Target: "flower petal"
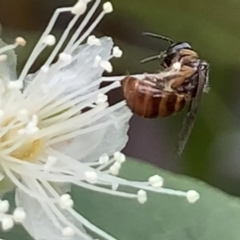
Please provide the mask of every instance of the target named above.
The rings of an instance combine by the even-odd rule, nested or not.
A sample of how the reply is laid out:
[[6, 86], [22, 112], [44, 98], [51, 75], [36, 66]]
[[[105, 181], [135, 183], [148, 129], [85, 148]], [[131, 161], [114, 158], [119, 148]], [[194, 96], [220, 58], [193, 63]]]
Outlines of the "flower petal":
[[[95, 122], [94, 125], [104, 122], [111, 118], [113, 119], [113, 123], [103, 128], [101, 128], [93, 132], [78, 136], [70, 141], [59, 143], [52, 146], [54, 148], [73, 158], [74, 158], [83, 162], [91, 161], [95, 161], [100, 157], [102, 153], [106, 153], [110, 155], [116, 151], [120, 151], [125, 145], [128, 139], [127, 133], [129, 126], [129, 120], [131, 116], [131, 111], [125, 106], [104, 117]], [[129, 116], [124, 119], [119, 118], [124, 115]]]
[[22, 207], [26, 213], [27, 217], [23, 223], [23, 225], [30, 235], [36, 240], [80, 240], [91, 239], [89, 235], [88, 235], [83, 227], [65, 212], [62, 212], [68, 220], [69, 220], [85, 234], [86, 234], [86, 238], [81, 238], [77, 235], [70, 237], [72, 238], [62, 236], [61, 232], [53, 223], [49, 218], [44, 210], [37, 200], [24, 193], [22, 190], [17, 189], [15, 199], [16, 203], [18, 207]]
[[[108, 60], [110, 57], [111, 51], [113, 44], [113, 40], [109, 37], [104, 37], [100, 39], [101, 45], [99, 46], [85, 44], [78, 47], [74, 52], [72, 57], [76, 58], [73, 62], [57, 71], [55, 75], [50, 79], [48, 79], [48, 85], [50, 86], [61, 85], [64, 90], [65, 94], [74, 91], [72, 90], [80, 89], [86, 86], [100, 78], [104, 70], [102, 67], [94, 67], [95, 56], [100, 56], [104, 60]], [[25, 84], [29, 84], [33, 80], [37, 73], [33, 74], [29, 74], [25, 80]], [[96, 89], [100, 86], [98, 84], [92, 88], [88, 88], [85, 92], [84, 90], [81, 95], [83, 95]], [[51, 67], [55, 67], [54, 63]], [[59, 62], [55, 63], [58, 64]]]

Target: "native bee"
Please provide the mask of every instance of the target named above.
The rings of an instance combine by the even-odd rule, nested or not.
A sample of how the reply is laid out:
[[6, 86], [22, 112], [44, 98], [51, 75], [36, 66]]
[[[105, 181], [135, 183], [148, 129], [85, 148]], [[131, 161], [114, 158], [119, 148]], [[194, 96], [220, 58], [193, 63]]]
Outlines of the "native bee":
[[169, 38], [150, 33], [145, 33], [145, 35], [162, 39], [167, 41], [171, 44], [166, 50], [155, 56], [144, 59], [142, 62], [146, 62], [159, 59], [160, 65], [163, 69], [157, 73], [153, 74], [144, 74], [141, 80], [138, 76], [128, 76], [121, 81], [123, 91], [127, 104], [134, 113], [147, 118], [164, 117], [180, 112], [188, 102], [189, 105], [186, 116], [183, 123], [183, 126], [180, 132], [177, 150], [178, 154], [181, 154], [185, 146], [193, 128], [197, 110], [203, 92], [207, 90], [208, 83], [209, 65], [206, 61], [200, 59], [196, 51], [194, 51], [189, 43], [185, 42], [175, 42]]

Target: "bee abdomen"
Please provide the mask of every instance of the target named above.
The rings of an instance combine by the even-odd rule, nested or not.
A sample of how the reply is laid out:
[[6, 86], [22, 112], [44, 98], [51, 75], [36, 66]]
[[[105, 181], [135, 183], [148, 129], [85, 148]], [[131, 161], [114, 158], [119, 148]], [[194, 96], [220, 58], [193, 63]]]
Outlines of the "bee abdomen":
[[181, 111], [185, 104], [185, 96], [174, 93], [169, 93], [155, 87], [150, 83], [146, 81], [135, 78], [130, 76], [122, 80], [122, 85], [124, 96], [126, 100], [127, 104], [133, 112], [141, 116], [148, 118], [165, 117], [178, 112]]

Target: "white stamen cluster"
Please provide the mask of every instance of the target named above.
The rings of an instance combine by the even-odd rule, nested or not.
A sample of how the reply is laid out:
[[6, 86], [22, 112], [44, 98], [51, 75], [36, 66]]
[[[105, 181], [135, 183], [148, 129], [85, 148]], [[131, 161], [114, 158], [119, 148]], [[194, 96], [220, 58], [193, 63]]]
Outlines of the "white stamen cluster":
[[[0, 81], [0, 180], [7, 180], [16, 186], [16, 203], [18, 207], [14, 210], [12, 215], [8, 214], [9, 204], [6, 200], [0, 200], [0, 220], [3, 230], [8, 230], [16, 223], [21, 223], [34, 238], [58, 239], [75, 235], [80, 239], [89, 240], [93, 239], [83, 230], [83, 226], [107, 240], [116, 239], [95, 226], [74, 209], [74, 200], [69, 192], [71, 184], [93, 191], [137, 200], [141, 205], [147, 201], [147, 191], [185, 197], [191, 204], [199, 199], [199, 194], [193, 190], [186, 192], [163, 188], [163, 179], [157, 175], [151, 176], [148, 181], [140, 182], [126, 180], [117, 176], [126, 158], [124, 154], [120, 152], [127, 140], [128, 122], [132, 114], [126, 106], [125, 100], [109, 107], [107, 92], [120, 86], [119, 77], [101, 77], [103, 71], [112, 72], [113, 68], [110, 62], [111, 57], [120, 58], [123, 53], [118, 46], [113, 47], [113, 43], [110, 37], [98, 38], [90, 34], [106, 14], [112, 12], [113, 8], [110, 2], [104, 3], [102, 11], [87, 29], [85, 29], [100, 4], [100, 0], [95, 0], [88, 12], [87, 7], [90, 0], [80, 0], [72, 7], [66, 7], [57, 9], [26, 63], [18, 79], [11, 79], [15, 74], [3, 76], [6, 81]], [[16, 59], [10, 54], [16, 47], [25, 45], [25, 39], [17, 38], [14, 44], [0, 47], [0, 63], [8, 69]], [[60, 13], [71, 12], [74, 16], [58, 40], [50, 33]], [[29, 74], [29, 70], [40, 54], [47, 47], [53, 47], [51, 54], [39, 71], [34, 74]], [[122, 192], [118, 190], [119, 185], [133, 188], [135, 193]], [[100, 89], [100, 84], [105, 80], [114, 82]], [[48, 230], [46, 235], [37, 225], [41, 223]], [[81, 24], [77, 26], [79, 17], [87, 12]], [[72, 30], [75, 25], [75, 32], [71, 35]]]
[[6, 231], [14, 227], [15, 223], [23, 223], [26, 218], [26, 214], [22, 207], [21, 209], [20, 207], [15, 209], [12, 214], [8, 214], [9, 209], [10, 205], [8, 201], [6, 200], [0, 200], [0, 219], [1, 227], [3, 231]]

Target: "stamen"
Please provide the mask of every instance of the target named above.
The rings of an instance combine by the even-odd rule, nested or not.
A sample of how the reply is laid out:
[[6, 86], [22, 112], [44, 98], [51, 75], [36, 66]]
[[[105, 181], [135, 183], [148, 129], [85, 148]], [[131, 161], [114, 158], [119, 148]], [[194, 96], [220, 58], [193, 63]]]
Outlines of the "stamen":
[[64, 51], [64, 52], [69, 53], [70, 53], [75, 49], [72, 49], [72, 51], [69, 51], [72, 46], [77, 39], [80, 34], [91, 18], [99, 5], [101, 1], [102, 0], [96, 0], [94, 4], [82, 22], [79, 26], [78, 29], [77, 29], [68, 43]]
[[59, 60], [60, 60], [68, 64], [72, 62], [72, 56], [69, 54], [64, 53], [60, 53], [59, 56]]
[[97, 227], [86, 219], [73, 209], [71, 209], [73, 208], [69, 209], [69, 211], [72, 215], [74, 217], [80, 222], [87, 228], [99, 235], [108, 240], [117, 240], [111, 236]]
[[18, 37], [15, 39], [15, 43], [10, 45], [8, 45], [4, 47], [0, 48], [0, 55], [1, 55], [5, 52], [12, 50], [16, 48], [20, 45], [20, 46], [24, 46], [26, 43], [26, 42], [22, 37]]
[[116, 47], [113, 47], [113, 53], [112, 53], [114, 57], [118, 58], [122, 57], [123, 53], [123, 52], [118, 46], [114, 46]]
[[142, 190], [139, 190], [137, 196], [138, 194], [138, 199], [139, 203], [144, 204], [147, 200], [147, 195], [146, 191]]
[[103, 4], [103, 9], [105, 13], [111, 13], [113, 11], [113, 7], [111, 3], [109, 2], [107, 2]]
[[14, 223], [13, 219], [9, 216], [4, 216], [1, 221], [2, 223], [2, 228], [5, 232], [6, 231], [10, 229], [13, 228], [14, 224]]
[[100, 66], [108, 72], [111, 73], [113, 70], [112, 64], [108, 61], [106, 61], [102, 60], [101, 62], [100, 60]]
[[96, 173], [97, 172], [91, 171], [87, 171], [85, 174], [86, 181], [92, 184], [93, 184], [97, 183], [98, 177]]
[[[35, 61], [39, 55], [45, 47], [43, 44], [43, 40], [44, 40], [46, 36], [48, 36], [52, 29], [60, 13], [71, 11], [72, 8], [70, 7], [65, 7], [67, 8], [62, 8], [56, 9], [48, 25], [42, 35], [35, 47], [28, 59], [19, 77], [19, 81], [23, 81], [32, 65]], [[0, 53], [1, 55], [1, 51]]]
[[[59, 210], [55, 205], [49, 202], [49, 206], [51, 210], [59, 219], [61, 221], [68, 226], [72, 228], [75, 232], [77, 234], [81, 237], [85, 238], [90, 240], [90, 238], [86, 237], [86, 235], [80, 230], [71, 223]], [[44, 181], [42, 181], [43, 185], [48, 189], [49, 193], [53, 195], [55, 198], [59, 198], [58, 194], [57, 193], [48, 182]], [[36, 188], [37, 186], [38, 191], [40, 191], [42, 195], [46, 196], [46, 194], [44, 190], [42, 189], [41, 185], [37, 182], [35, 182]], [[75, 212], [72, 208], [67, 208], [66, 210], [72, 214], [72, 211]], [[78, 218], [75, 219], [79, 220]], [[81, 220], [80, 223], [82, 223]]]
[[116, 162], [109, 168], [109, 172], [113, 175], [118, 175], [121, 168], [121, 163], [117, 162]]
[[26, 213], [23, 208], [19, 208], [21, 207], [17, 208], [16, 208], [13, 213], [13, 218], [16, 223], [22, 223], [26, 218]]
[[102, 6], [105, 6], [103, 10], [100, 14], [91, 25], [86, 31], [72, 46], [69, 50], [71, 53], [84, 41], [86, 37], [90, 35], [91, 33], [96, 27], [103, 18], [107, 12], [108, 13], [111, 12], [112, 8], [111, 10], [111, 4], [108, 2], [107, 2]]
[[98, 104], [106, 103], [108, 100], [108, 96], [106, 94], [100, 93], [97, 95], [97, 99], [95, 103]]
[[15, 40], [15, 44], [18, 46], [25, 46], [26, 44], [26, 40], [25, 39], [21, 37], [17, 37]]
[[76, 14], [81, 15], [86, 11], [87, 7], [87, 3], [83, 1], [78, 1], [72, 8], [71, 13], [76, 15], [78, 15]]
[[10, 204], [9, 203], [7, 200], [0, 200], [0, 213], [4, 213], [8, 212]]
[[99, 163], [101, 164], [105, 164], [109, 162], [109, 158], [108, 154], [105, 153], [101, 155], [99, 159]]
[[155, 176], [152, 176], [148, 179], [150, 180], [148, 180], [152, 187], [157, 188], [159, 188], [163, 186], [163, 178], [158, 175], [153, 175]]
[[200, 197], [200, 194], [194, 190], [189, 190], [186, 195], [187, 199], [189, 203], [194, 203], [198, 201]]
[[95, 37], [97, 36], [92, 35], [88, 37], [87, 44], [92, 45], [100, 46], [101, 45], [101, 41], [97, 38]]
[[114, 154], [114, 158], [117, 162], [122, 163], [124, 163], [126, 160], [126, 158], [124, 154], [120, 152], [115, 152]]
[[56, 41], [56, 39], [54, 35], [48, 35], [43, 39], [43, 43], [49, 46], [51, 46], [55, 45]]
[[71, 237], [75, 235], [75, 231], [70, 227], [65, 227], [67, 228], [62, 229], [62, 235], [65, 237]]
[[59, 204], [62, 209], [65, 209], [73, 207], [74, 203], [74, 202], [69, 194], [66, 194], [62, 195], [60, 199]]

